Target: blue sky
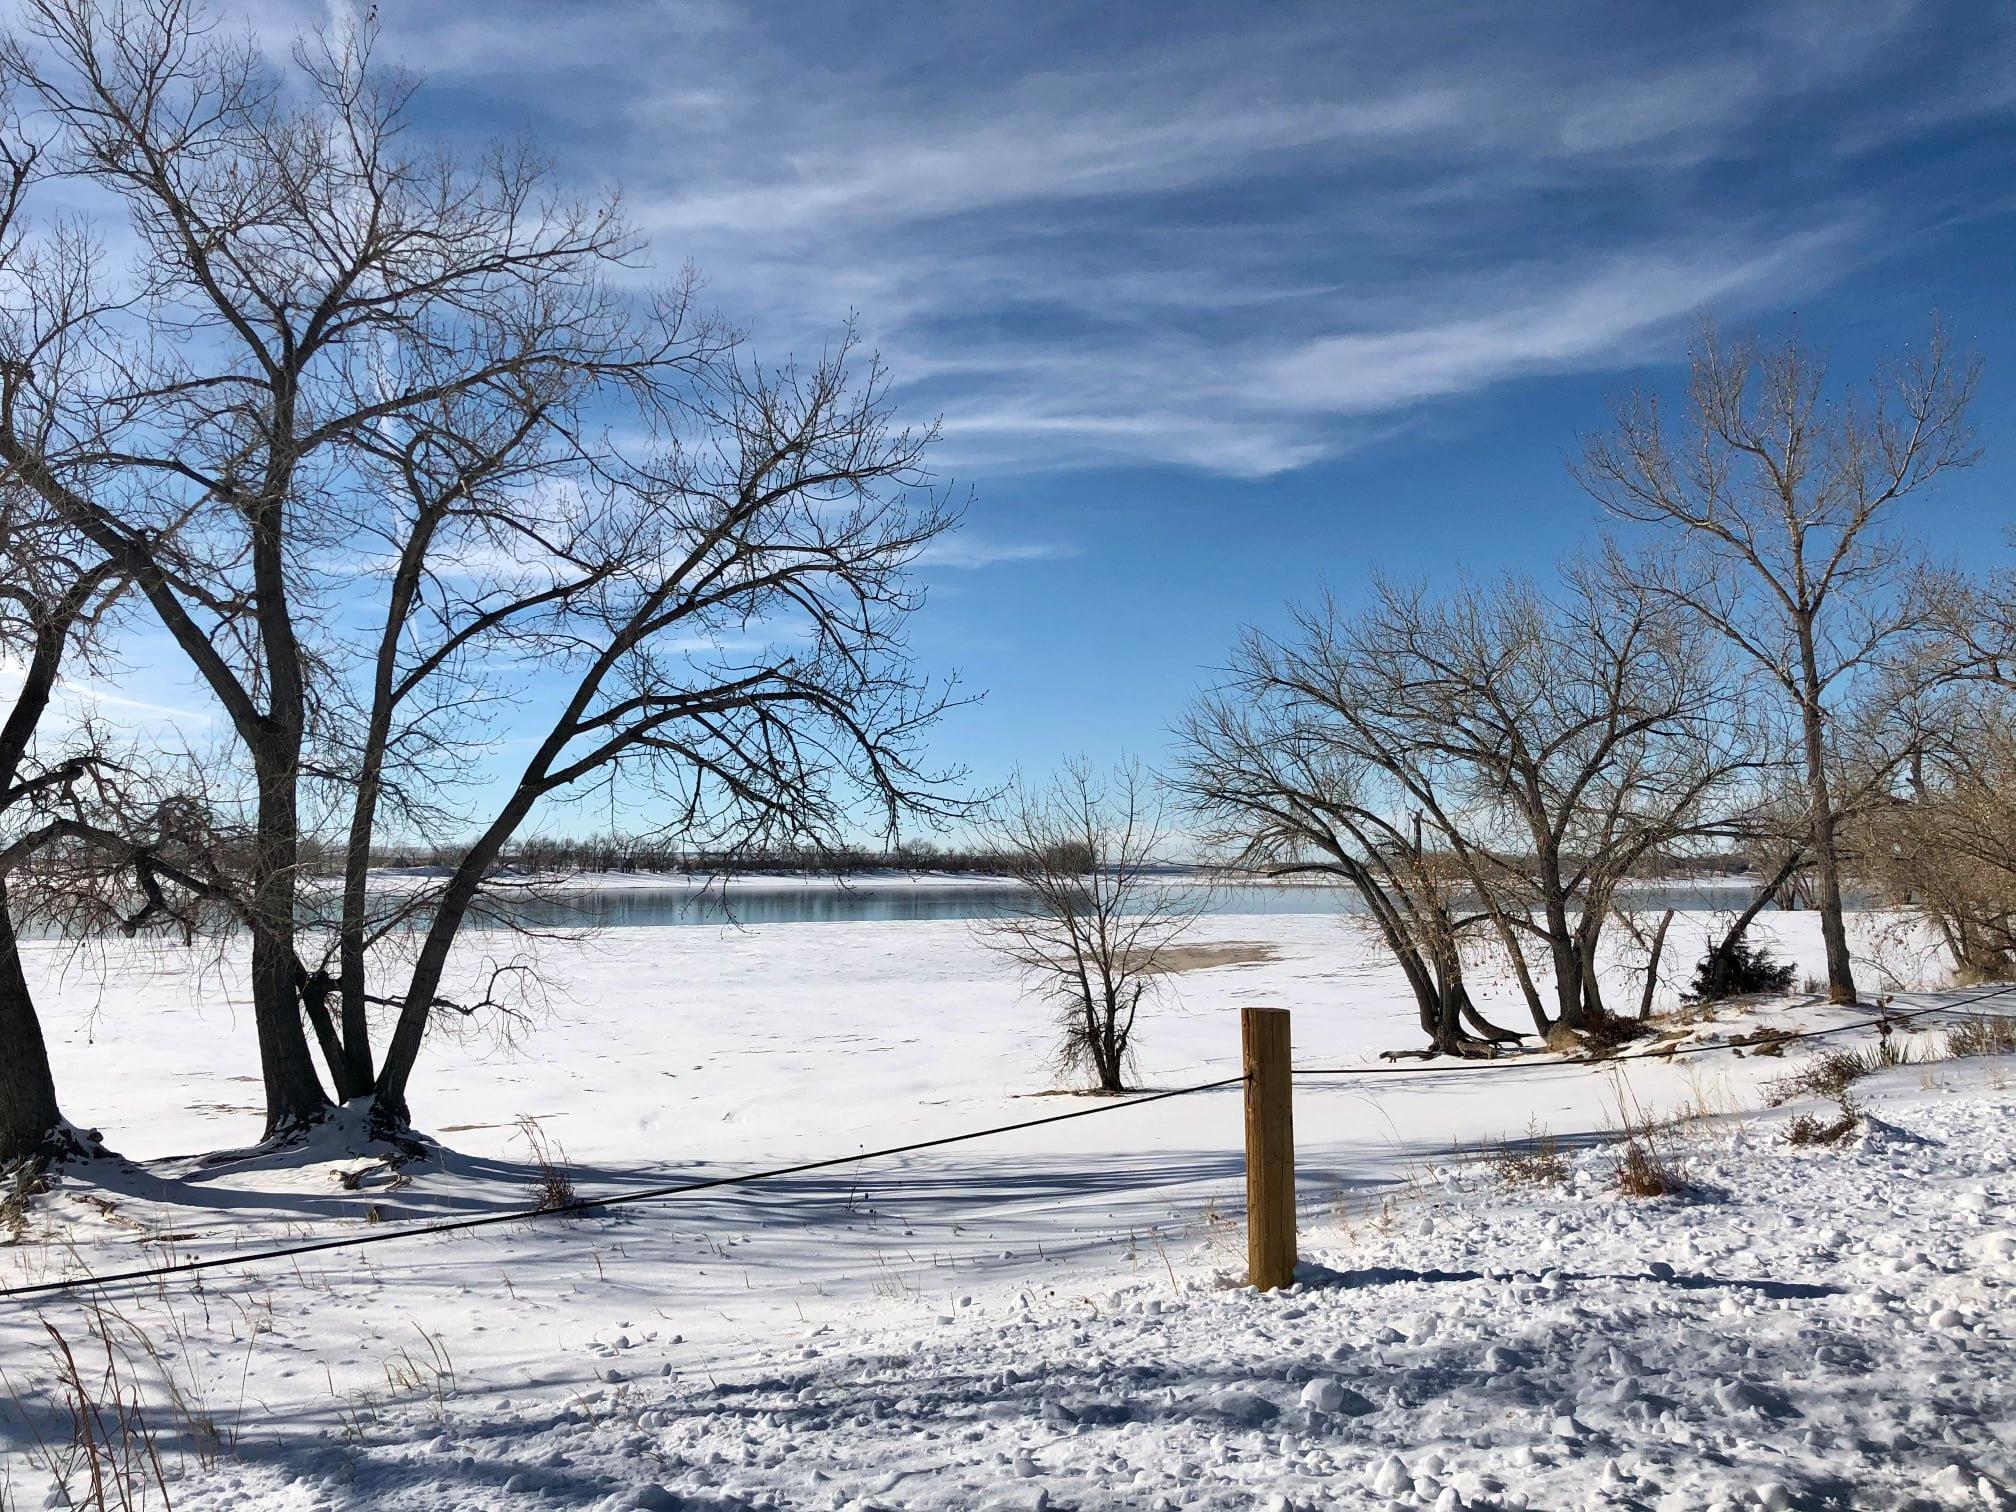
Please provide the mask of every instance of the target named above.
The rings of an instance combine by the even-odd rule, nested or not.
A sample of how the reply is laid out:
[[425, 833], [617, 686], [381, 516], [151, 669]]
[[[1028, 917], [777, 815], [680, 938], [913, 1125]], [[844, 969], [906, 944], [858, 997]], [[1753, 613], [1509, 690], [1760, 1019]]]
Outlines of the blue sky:
[[[985, 781], [1071, 753], [1161, 755], [1170, 723], [1245, 622], [1269, 623], [1324, 581], [1348, 598], [1375, 566], [1405, 576], [1508, 565], [1541, 570], [1601, 527], [1563, 462], [1622, 387], [1671, 385], [1693, 321], [1801, 333], [1848, 376], [1924, 337], [1933, 310], [1987, 365], [1977, 416], [1988, 459], [1915, 510], [1917, 527], [1940, 553], [1979, 564], [2005, 556], [2016, 454], [2016, 6], [1889, 3], [1690, 5], [768, 4], [431, 0], [378, 6], [386, 51], [426, 74], [421, 126], [468, 142], [529, 131], [579, 184], [619, 181], [663, 268], [696, 262], [715, 301], [768, 357], [815, 350], [851, 309], [892, 369], [907, 416], [945, 418], [938, 469], [976, 492], [966, 529], [935, 561], [918, 650], [988, 697], [948, 720], [936, 745]], [[274, 45], [331, 12], [277, 1], [243, 13]]]

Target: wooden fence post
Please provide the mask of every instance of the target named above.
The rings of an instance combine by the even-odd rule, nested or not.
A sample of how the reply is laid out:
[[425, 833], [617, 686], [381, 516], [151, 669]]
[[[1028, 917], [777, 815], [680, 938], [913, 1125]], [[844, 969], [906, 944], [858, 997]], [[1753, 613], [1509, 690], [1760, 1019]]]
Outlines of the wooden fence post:
[[1245, 1116], [1249, 1282], [1262, 1291], [1292, 1285], [1296, 1256], [1296, 1222], [1290, 1064], [1290, 1014], [1284, 1009], [1246, 1007], [1241, 1010], [1242, 1049], [1245, 1076]]

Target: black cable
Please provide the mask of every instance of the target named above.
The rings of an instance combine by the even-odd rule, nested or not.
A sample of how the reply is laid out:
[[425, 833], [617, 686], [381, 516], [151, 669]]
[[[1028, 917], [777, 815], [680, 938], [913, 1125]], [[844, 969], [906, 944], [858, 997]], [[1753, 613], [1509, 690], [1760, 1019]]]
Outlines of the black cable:
[[1206, 1083], [1137, 1096], [1107, 1104], [867, 1152], [575, 1201], [548, 1208], [526, 1209], [430, 1223], [171, 1264], [0, 1289], [0, 1300], [110, 1285], [443, 1233], [463, 1231], [504, 1223], [555, 1217], [769, 1180], [951, 1145], [1109, 1112], [1243, 1083], [1244, 1074]]

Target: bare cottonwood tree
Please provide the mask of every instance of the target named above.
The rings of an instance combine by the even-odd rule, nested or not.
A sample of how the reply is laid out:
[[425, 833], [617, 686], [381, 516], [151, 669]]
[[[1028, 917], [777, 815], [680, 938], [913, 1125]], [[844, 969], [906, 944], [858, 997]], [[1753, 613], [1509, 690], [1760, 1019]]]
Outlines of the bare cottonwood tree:
[[1179, 726], [1180, 766], [1175, 784], [1203, 825], [1201, 841], [1225, 866], [1271, 878], [1330, 877], [1352, 888], [1409, 983], [1431, 1054], [1485, 1055], [1520, 1037], [1487, 1021], [1473, 1002], [1464, 979], [1465, 935], [1478, 921], [1448, 848], [1428, 845], [1407, 791], [1355, 748], [1353, 736], [1301, 693], [1282, 654], [1268, 640], [1248, 631], [1233, 653], [1226, 682], [1195, 705]]
[[9, 884], [57, 838], [50, 828], [73, 805], [78, 786], [90, 782], [104, 756], [89, 737], [61, 741], [48, 753], [45, 726], [63, 667], [95, 629], [117, 595], [121, 583], [109, 565], [78, 543], [21, 491], [0, 489], [0, 673], [18, 668], [18, 682], [0, 729], [0, 1168], [65, 1153], [64, 1125], [45, 1041], [21, 958], [16, 930], [18, 902]]
[[150, 757], [115, 746], [103, 727], [74, 704], [58, 709], [64, 678], [82, 669], [104, 672], [106, 644], [126, 586], [121, 574], [29, 491], [0, 486], [0, 677], [13, 686], [0, 731], [0, 1168], [98, 1153], [95, 1143], [63, 1119], [41, 1025], [20, 950], [22, 927], [54, 928], [78, 946], [114, 930], [130, 935], [150, 927], [171, 927], [187, 934], [211, 914], [218, 894], [200, 858], [215, 839], [206, 811], [168, 784]]
[[[181, 810], [156, 793], [149, 802], [147, 776], [114, 754], [103, 731], [73, 707], [58, 714], [58, 696], [65, 675], [84, 667], [102, 670], [109, 628], [129, 584], [118, 566], [33, 490], [0, 478], [0, 678], [13, 685], [0, 732], [0, 1168], [95, 1153], [95, 1146], [65, 1121], [19, 942], [22, 925], [61, 925], [80, 940], [113, 925], [130, 932], [169, 918], [187, 923], [182, 896], [168, 892], [184, 875], [170, 857]], [[40, 152], [22, 129], [6, 93], [0, 106], [0, 274], [33, 277], [40, 265], [22, 220], [25, 197], [40, 173]], [[19, 283], [0, 291], [0, 320], [12, 326], [25, 290]]]
[[[1293, 716], [1291, 741], [1322, 744], [1336, 760], [1377, 771], [1390, 790], [1357, 821], [1378, 841], [1358, 854], [1405, 855], [1394, 834], [1400, 813], [1417, 811], [1454, 876], [1469, 913], [1454, 922], [1459, 933], [1487, 930], [1514, 974], [1538, 1031], [1591, 1028], [1607, 1017], [1596, 973], [1597, 945], [1622, 883], [1642, 858], [1696, 830], [1722, 789], [1749, 764], [1725, 682], [1688, 621], [1591, 566], [1573, 566], [1553, 597], [1516, 578], [1433, 597], [1424, 589], [1376, 582], [1365, 610], [1348, 615], [1332, 600], [1297, 613], [1295, 634], [1280, 640], [1249, 636], [1234, 661], [1248, 698], [1274, 700]], [[1553, 1012], [1548, 1012], [1536, 963], [1552, 974]]]
[[1587, 442], [1577, 476], [1616, 517], [1675, 532], [1685, 549], [1638, 558], [1636, 579], [1645, 590], [1679, 604], [1726, 639], [1796, 714], [1831, 1001], [1853, 1002], [1856, 992], [1843, 912], [1839, 796], [1833, 791], [1838, 709], [1857, 679], [1927, 622], [1913, 552], [1890, 527], [1902, 501], [1976, 456], [1966, 418], [1977, 369], [1955, 359], [1938, 327], [1915, 359], [1879, 373], [1866, 394], [1828, 401], [1822, 364], [1795, 342], [1767, 350], [1747, 341], [1726, 345], [1705, 329], [1693, 347], [1687, 398], [1679, 425], [1669, 427], [1654, 396], [1636, 394], [1617, 407], [1610, 431]]
[[1126, 1090], [1139, 1008], [1176, 966], [1176, 948], [1204, 905], [1204, 892], [1196, 885], [1174, 885], [1157, 867], [1168, 832], [1148, 774], [1131, 761], [1102, 776], [1080, 758], [1043, 786], [1017, 781], [997, 803], [992, 825], [994, 847], [1009, 856], [1020, 887], [1007, 914], [977, 927], [983, 945], [1020, 969], [1029, 985], [1055, 1005], [1060, 1036], [1056, 1062], [1065, 1073], [1088, 1075], [1102, 1092]]
[[1972, 677], [1919, 692], [1914, 711], [1918, 734], [1905, 779], [1884, 803], [1868, 805], [1845, 826], [1861, 857], [1861, 868], [1888, 902], [1931, 928], [1963, 980], [2005, 980], [2016, 973], [2016, 691], [1991, 678]]
[[[853, 363], [849, 339], [808, 367], [761, 368], [692, 303], [693, 280], [637, 293], [642, 245], [612, 202], [568, 199], [529, 149], [496, 149], [471, 162], [408, 142], [411, 82], [374, 61], [372, 23], [302, 40], [285, 79], [182, 0], [28, 0], [4, 67], [39, 103], [59, 168], [109, 191], [138, 250], [131, 269], [111, 270], [91, 237], [58, 229], [13, 270], [25, 291], [0, 368], [0, 463], [128, 577], [230, 721], [251, 787], [250, 837], [235, 888], [247, 929], [269, 1137], [317, 1120], [329, 1105], [309, 1041], [319, 1044], [339, 1097], [370, 1096], [386, 1128], [406, 1124], [408, 1080], [432, 1016], [470, 1006], [450, 986], [450, 952], [503, 847], [541, 801], [618, 780], [670, 798], [680, 823], [702, 840], [826, 842], [855, 828], [857, 802], [884, 825], [938, 804], [944, 788], [919, 766], [919, 736], [945, 702], [913, 673], [902, 629], [919, 596], [905, 569], [954, 516], [921, 466], [930, 435], [894, 429], [879, 368]], [[366, 897], [371, 845], [422, 820], [475, 834], [436, 891], [377, 912]], [[487, 811], [455, 802], [476, 711], [506, 697], [535, 712], [531, 757]], [[301, 886], [324, 817], [342, 831], [342, 901], [332, 922]], [[382, 1060], [370, 1046], [372, 1009], [394, 1019]]]

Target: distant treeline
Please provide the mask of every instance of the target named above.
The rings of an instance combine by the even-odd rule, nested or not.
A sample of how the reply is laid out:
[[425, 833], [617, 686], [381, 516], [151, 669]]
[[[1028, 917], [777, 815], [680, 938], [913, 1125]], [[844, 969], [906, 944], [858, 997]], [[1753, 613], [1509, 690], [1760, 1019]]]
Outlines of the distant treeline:
[[[507, 849], [500, 868], [524, 873], [657, 873], [707, 876], [731, 872], [848, 874], [875, 871], [929, 872], [978, 875], [1012, 874], [1021, 863], [1011, 853], [987, 848], [945, 847], [925, 841], [904, 842], [889, 848], [794, 849], [730, 852], [688, 849], [654, 840], [619, 836], [537, 839]], [[1634, 871], [1645, 879], [1696, 879], [1746, 876], [1754, 869], [1748, 856], [1733, 851], [1660, 855], [1644, 859]], [[460, 845], [427, 845], [379, 847], [373, 853], [374, 865], [391, 868], [454, 867], [465, 853]]]
[[[1007, 852], [943, 847], [927, 842], [905, 842], [892, 847], [823, 849], [799, 848], [730, 852], [691, 849], [652, 840], [615, 837], [537, 839], [523, 842], [507, 850], [500, 863], [505, 869], [538, 873], [600, 872], [711, 875], [727, 872], [845, 873], [888, 870], [966, 874], [1002, 874], [1016, 864]], [[453, 867], [465, 852], [459, 846], [427, 845], [408, 847], [382, 847], [374, 852], [374, 863], [387, 867]]]

